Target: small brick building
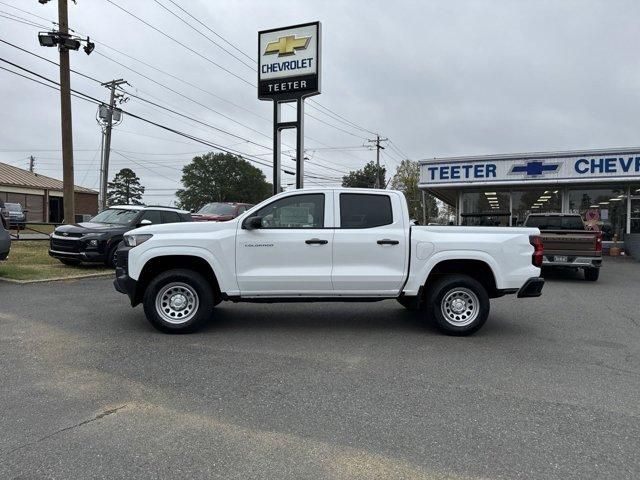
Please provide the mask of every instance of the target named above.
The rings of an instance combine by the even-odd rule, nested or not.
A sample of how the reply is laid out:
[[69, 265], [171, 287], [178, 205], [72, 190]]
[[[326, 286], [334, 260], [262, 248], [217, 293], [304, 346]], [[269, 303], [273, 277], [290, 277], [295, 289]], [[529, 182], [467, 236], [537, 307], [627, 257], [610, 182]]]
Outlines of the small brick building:
[[[20, 203], [27, 212], [27, 222], [41, 222], [62, 223], [64, 210], [63, 201], [63, 181], [6, 164], [0, 162], [0, 198], [6, 202]], [[98, 213], [98, 192], [84, 187], [75, 186], [75, 200], [76, 222], [87, 216], [93, 216]]]

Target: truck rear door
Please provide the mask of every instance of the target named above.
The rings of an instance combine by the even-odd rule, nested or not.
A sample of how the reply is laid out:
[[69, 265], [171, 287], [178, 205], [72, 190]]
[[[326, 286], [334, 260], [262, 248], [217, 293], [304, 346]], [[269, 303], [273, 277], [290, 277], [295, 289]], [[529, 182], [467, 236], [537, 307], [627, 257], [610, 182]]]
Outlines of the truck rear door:
[[336, 226], [333, 244], [333, 261], [332, 280], [334, 293], [342, 295], [393, 295], [399, 292], [405, 280], [408, 266], [408, 227], [400, 196], [389, 192], [367, 193], [336, 191], [334, 199]]

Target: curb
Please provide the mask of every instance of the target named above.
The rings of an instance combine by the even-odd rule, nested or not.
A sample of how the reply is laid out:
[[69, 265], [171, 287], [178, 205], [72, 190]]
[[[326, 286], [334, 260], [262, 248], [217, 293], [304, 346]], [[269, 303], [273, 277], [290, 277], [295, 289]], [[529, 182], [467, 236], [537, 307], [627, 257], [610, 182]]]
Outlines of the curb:
[[4, 278], [0, 278], [0, 282], [4, 282], [16, 284], [26, 284], [41, 283], [59, 281], [70, 280], [74, 280], [88, 278], [96, 278], [115, 275], [115, 272], [106, 272], [102, 273], [97, 273], [80, 275], [65, 277], [57, 277], [46, 279], [24, 280], [20, 280]]

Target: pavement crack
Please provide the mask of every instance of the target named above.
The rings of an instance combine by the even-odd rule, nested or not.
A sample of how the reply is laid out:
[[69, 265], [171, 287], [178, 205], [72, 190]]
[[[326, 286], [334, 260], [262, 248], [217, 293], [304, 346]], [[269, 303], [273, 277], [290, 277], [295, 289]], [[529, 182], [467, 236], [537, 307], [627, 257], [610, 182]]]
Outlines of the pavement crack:
[[32, 446], [64, 432], [75, 429], [113, 414], [127, 407], [127, 404], [121, 406], [105, 410], [91, 418], [77, 423], [67, 427], [62, 428], [44, 436], [34, 441], [22, 444], [10, 450], [3, 454], [5, 457], [17, 451], [27, 447]]

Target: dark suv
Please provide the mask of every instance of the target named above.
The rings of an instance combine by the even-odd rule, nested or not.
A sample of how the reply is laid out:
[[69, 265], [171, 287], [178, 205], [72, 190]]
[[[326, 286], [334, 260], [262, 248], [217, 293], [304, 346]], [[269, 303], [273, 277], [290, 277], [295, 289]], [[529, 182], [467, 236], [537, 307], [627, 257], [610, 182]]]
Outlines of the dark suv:
[[88, 222], [57, 227], [50, 237], [50, 246], [49, 255], [68, 265], [76, 265], [82, 262], [104, 263], [115, 268], [116, 250], [124, 235], [128, 231], [145, 225], [182, 222], [192, 222], [191, 214], [186, 211], [168, 207], [149, 207], [133, 205], [131, 206], [116, 206], [108, 208], [97, 215]]

